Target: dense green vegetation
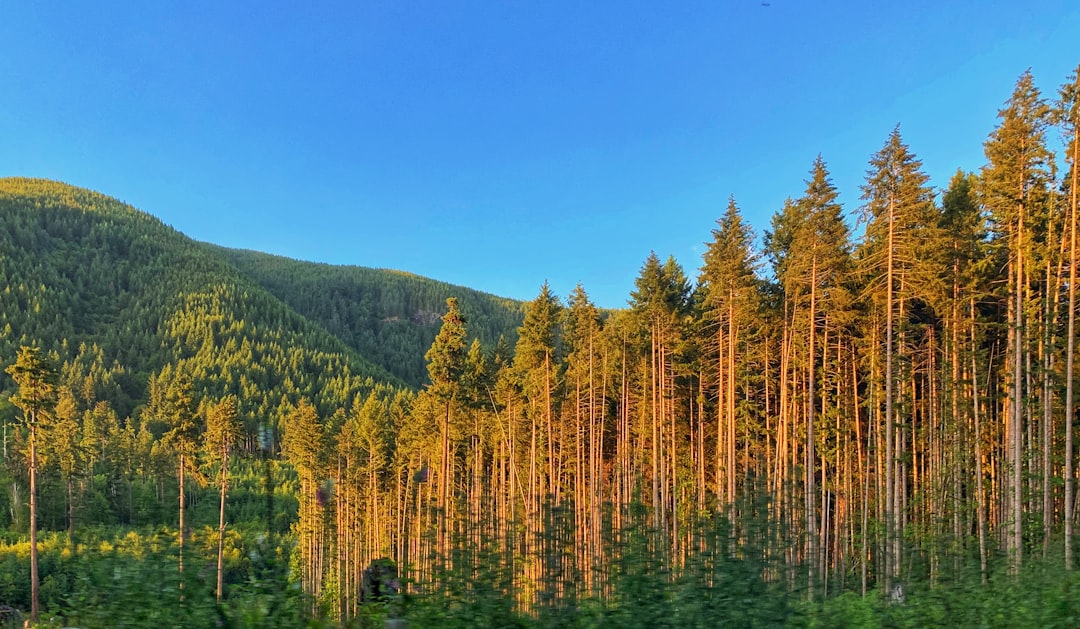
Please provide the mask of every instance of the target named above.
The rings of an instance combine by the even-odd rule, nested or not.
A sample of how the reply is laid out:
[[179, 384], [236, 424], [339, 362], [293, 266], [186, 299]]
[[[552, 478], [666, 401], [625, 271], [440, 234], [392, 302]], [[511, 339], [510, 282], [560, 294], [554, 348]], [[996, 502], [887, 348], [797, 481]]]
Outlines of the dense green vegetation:
[[413, 387], [420, 388], [427, 380], [423, 355], [434, 340], [447, 298], [456, 297], [467, 314], [471, 333], [488, 347], [494, 347], [502, 336], [511, 346], [516, 340], [516, 328], [521, 322], [521, 303], [401, 272], [351, 266], [346, 267], [298, 261], [256, 252], [213, 247], [212, 251], [220, 254], [251, 280], [269, 291], [298, 313], [343, 341], [367, 360], [385, 369]]
[[[325, 412], [348, 402], [356, 392], [369, 390], [374, 382], [420, 387], [424, 352], [438, 328], [438, 310], [455, 287], [394, 272], [354, 268], [340, 269], [198, 244], [146, 214], [100, 194], [45, 180], [0, 179], [0, 355], [13, 357], [20, 344], [36, 344], [57, 354], [82, 404], [106, 400], [124, 418], [145, 398], [148, 378], [168, 364], [190, 373], [203, 396], [238, 395], [245, 416], [268, 418], [277, 416], [283, 395], [294, 402], [308, 396]], [[476, 320], [483, 341], [493, 347], [501, 334], [512, 340], [520, 315], [516, 303], [462, 289], [467, 310]], [[11, 389], [5, 375], [0, 374], [0, 390]]]
[[[544, 286], [525, 308], [466, 291], [448, 296], [436, 322], [433, 303], [446, 286], [197, 245], [127, 206], [58, 183], [0, 179], [3, 232], [3, 394], [6, 543], [0, 551], [8, 576], [39, 567], [40, 597], [18, 577], [0, 576], [0, 595], [26, 610], [39, 597], [44, 614], [91, 626], [178, 623], [377, 625], [387, 615], [401, 615], [418, 626], [791, 626], [1074, 626], [1077, 621], [1074, 367], [1080, 158], [1080, 81], [1075, 75], [1049, 100], [1024, 73], [984, 147], [988, 163], [980, 173], [957, 173], [939, 196], [897, 127], [870, 159], [859, 211], [866, 230], [855, 240], [823, 157], [812, 160], [804, 194], [779, 208], [759, 247], [734, 198], [719, 217], [695, 278], [673, 259], [647, 255], [626, 310], [603, 314], [580, 285], [565, 301]], [[1052, 149], [1051, 129], [1065, 138], [1065, 160]], [[24, 541], [36, 523], [45, 531], [39, 546]]]
[[392, 383], [396, 380], [238, 274], [225, 260], [208, 255], [201, 246], [145, 214], [101, 195], [53, 182], [4, 178], [0, 183], [0, 348], [4, 356], [13, 356], [20, 345], [37, 344], [61, 357], [67, 380], [84, 405], [106, 400], [123, 417], [145, 399], [147, 378], [169, 364], [191, 372], [203, 395], [237, 394], [250, 416], [273, 417], [283, 397], [313, 396], [329, 408], [331, 399], [346, 399], [356, 391], [370, 389], [374, 381]]

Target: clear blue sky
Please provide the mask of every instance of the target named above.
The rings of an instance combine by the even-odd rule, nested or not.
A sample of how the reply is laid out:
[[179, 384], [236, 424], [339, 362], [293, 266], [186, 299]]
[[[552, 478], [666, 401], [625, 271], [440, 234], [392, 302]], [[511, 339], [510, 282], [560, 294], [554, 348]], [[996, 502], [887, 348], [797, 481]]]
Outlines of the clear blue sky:
[[0, 3], [0, 176], [48, 177], [95, 189], [135, 205], [196, 239], [316, 261], [399, 269], [517, 299], [532, 299], [545, 279], [563, 297], [580, 281], [601, 307], [623, 307], [648, 252], [673, 256], [696, 278], [704, 245], [732, 193], [759, 236], [786, 196], [799, 197], [814, 156], [823, 154], [849, 214], [855, 213], [866, 164], [896, 124], [938, 187], [959, 167], [972, 171], [983, 165], [982, 145], [1018, 76], [1029, 66], [1044, 94], [1053, 95], [1080, 61], [1080, 3], [1073, 0], [943, 1], [714, 0], [707, 2], [342, 1], [22, 2]]

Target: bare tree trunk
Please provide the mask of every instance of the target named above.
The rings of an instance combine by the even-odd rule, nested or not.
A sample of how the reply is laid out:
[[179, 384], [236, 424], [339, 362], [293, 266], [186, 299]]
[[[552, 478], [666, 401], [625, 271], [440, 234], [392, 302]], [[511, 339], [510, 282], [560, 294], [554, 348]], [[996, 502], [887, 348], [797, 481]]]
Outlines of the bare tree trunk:
[[1076, 292], [1078, 185], [1078, 174], [1080, 167], [1080, 125], [1076, 125], [1072, 141], [1072, 173], [1070, 191], [1069, 235], [1069, 277], [1067, 343], [1066, 358], [1066, 386], [1064, 419], [1065, 427], [1065, 527], [1064, 536], [1066, 569], [1071, 570], [1073, 565], [1072, 550], [1074, 507], [1075, 474], [1073, 457], [1074, 381]]
[[809, 345], [807, 391], [807, 428], [804, 464], [805, 468], [804, 474], [805, 478], [804, 494], [807, 543], [808, 594], [810, 599], [814, 599], [815, 566], [817, 559], [817, 532], [815, 520], [816, 505], [815, 466], [815, 418], [816, 338], [817, 257], [813, 261], [811, 276], [811, 292], [809, 316]]
[[888, 246], [886, 283], [886, 350], [885, 373], [885, 484], [886, 491], [885, 505], [885, 530], [886, 550], [885, 591], [891, 593], [892, 581], [899, 573], [899, 553], [896, 505], [897, 501], [895, 482], [896, 478], [895, 467], [896, 452], [894, 430], [895, 425], [893, 356], [894, 348], [894, 276], [893, 263], [894, 229], [893, 212], [895, 201], [890, 201], [889, 211]]
[[[185, 473], [186, 461], [184, 453], [181, 453], [179, 457], [178, 477], [179, 495], [179, 520], [178, 553], [179, 561], [178, 565], [179, 571], [182, 575], [184, 567], [183, 556], [185, 533]], [[183, 588], [182, 580], [179, 587]]]
[[1009, 545], [1013, 573], [1017, 574], [1022, 563], [1022, 518], [1023, 514], [1022, 493], [1022, 452], [1024, 405], [1024, 364], [1026, 341], [1024, 307], [1025, 284], [1024, 217], [1024, 204], [1020, 203], [1016, 232], [1016, 254], [1014, 275], [1013, 320], [1011, 327], [1013, 342], [1013, 370], [1011, 388], [1009, 434], [1007, 439], [1008, 461], [1010, 465], [1010, 487], [1009, 516], [1011, 520]]
[[970, 299], [971, 354], [973, 414], [975, 433], [975, 470], [977, 505], [977, 517], [980, 569], [983, 583], [987, 583], [988, 571], [987, 542], [986, 538], [987, 528], [986, 498], [983, 479], [984, 474], [981, 421], [980, 394], [978, 383], [978, 372], [977, 357], [975, 351], [976, 344], [975, 323], [975, 299]]
[[[729, 289], [728, 304], [728, 329], [727, 338], [728, 342], [727, 361], [727, 393], [726, 397], [728, 421], [727, 453], [728, 461], [728, 487], [727, 491], [729, 503], [734, 505], [735, 495], [736, 469], [736, 441], [735, 364], [736, 336], [737, 330], [734, 319], [734, 291]], [[736, 515], [732, 510], [732, 516]]]
[[40, 608], [39, 603], [39, 577], [37, 531], [37, 453], [36, 448], [37, 426], [36, 415], [31, 423], [29, 441], [30, 458], [29, 473], [30, 513], [29, 529], [30, 539], [31, 597], [31, 614], [30, 619], [35, 622], [38, 620]]
[[221, 476], [218, 537], [217, 552], [217, 566], [216, 597], [218, 601], [222, 601], [223, 591], [223, 564], [224, 548], [225, 526], [225, 508], [228, 478], [227, 473], [227, 463], [228, 459], [227, 450], [223, 450], [221, 464]]

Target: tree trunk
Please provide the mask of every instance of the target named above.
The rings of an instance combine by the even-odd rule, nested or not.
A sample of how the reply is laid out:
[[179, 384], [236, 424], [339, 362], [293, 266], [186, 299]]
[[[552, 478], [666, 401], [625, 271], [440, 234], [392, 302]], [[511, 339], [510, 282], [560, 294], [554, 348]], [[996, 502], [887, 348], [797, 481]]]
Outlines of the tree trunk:
[[[179, 459], [178, 476], [179, 496], [178, 500], [179, 506], [179, 526], [178, 545], [179, 571], [182, 575], [184, 567], [183, 556], [185, 530], [185, 455], [181, 453]], [[180, 588], [183, 589], [183, 583], [181, 579]]]
[[225, 507], [227, 491], [227, 452], [222, 451], [221, 472], [220, 500], [219, 509], [219, 522], [217, 552], [217, 566], [216, 597], [218, 601], [222, 601], [223, 591], [223, 563], [225, 528]]
[[807, 549], [808, 594], [810, 599], [814, 599], [815, 566], [817, 559], [817, 532], [815, 520], [816, 505], [815, 466], [815, 424], [816, 332], [817, 262], [816, 257], [813, 262], [811, 275], [809, 319], [809, 336], [807, 394], [806, 410], [807, 414], [807, 428], [804, 464], [805, 487], [804, 491]]
[[1074, 127], [1074, 134], [1072, 140], [1072, 165], [1070, 193], [1069, 230], [1069, 277], [1066, 367], [1066, 385], [1064, 421], [1065, 427], [1065, 528], [1064, 537], [1066, 570], [1071, 570], [1073, 565], [1072, 548], [1074, 505], [1074, 464], [1073, 457], [1074, 385], [1075, 331], [1077, 264], [1077, 241], [1078, 181], [1080, 170], [1080, 125]]
[[30, 452], [29, 479], [30, 507], [29, 525], [30, 545], [31, 590], [31, 614], [30, 618], [34, 623], [39, 619], [39, 574], [37, 536], [37, 488], [36, 484], [37, 468], [36, 438], [37, 436], [36, 417], [34, 417], [30, 429], [29, 448]]

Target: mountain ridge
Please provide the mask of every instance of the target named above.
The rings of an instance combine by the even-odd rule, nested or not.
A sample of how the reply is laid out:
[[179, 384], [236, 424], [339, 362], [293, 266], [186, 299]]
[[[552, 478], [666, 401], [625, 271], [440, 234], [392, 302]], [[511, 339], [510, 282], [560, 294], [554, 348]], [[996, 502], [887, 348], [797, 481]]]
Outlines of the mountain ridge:
[[[283, 407], [307, 397], [328, 413], [349, 404], [352, 398], [377, 386], [418, 388], [424, 385], [416, 366], [427, 349], [416, 344], [437, 332], [436, 296], [444, 304], [446, 291], [481, 295], [478, 291], [444, 284], [405, 272], [370, 269], [359, 273], [393, 280], [384, 283], [398, 291], [415, 283], [441, 287], [419, 301], [402, 293], [401, 302], [417, 301], [429, 315], [421, 321], [391, 321], [380, 330], [365, 328], [374, 315], [354, 308], [337, 329], [353, 336], [344, 338], [327, 329], [323, 320], [306, 316], [289, 304], [260, 283], [254, 270], [241, 271], [236, 263], [279, 267], [281, 257], [254, 251], [244, 253], [192, 239], [155, 216], [102, 193], [47, 179], [0, 177], [0, 367], [11, 363], [19, 344], [39, 344], [59, 357], [69, 384], [84, 380], [87, 398], [106, 399], [122, 412], [130, 413], [145, 400], [147, 380], [167, 365], [189, 372], [204, 394], [236, 394], [246, 403], [245, 413], [252, 418], [280, 416]], [[322, 265], [330, 281], [338, 274], [354, 278], [339, 283], [361, 297], [373, 292], [369, 285], [355, 281], [359, 268], [293, 261], [290, 267], [310, 279], [309, 265]], [[486, 295], [495, 312], [512, 313], [494, 325], [507, 334], [515, 330], [513, 301]], [[394, 331], [409, 337], [392, 352], [384, 351], [373, 358], [360, 350], [395, 339]], [[272, 285], [280, 294], [304, 294], [290, 288], [288, 278], [277, 277]], [[317, 281], [305, 280], [304, 289], [310, 296], [326, 292]], [[12, 387], [5, 374], [0, 375], [0, 393]], [[341, 308], [349, 303], [335, 297], [331, 305]], [[380, 319], [392, 319], [399, 311], [387, 311]], [[409, 353], [409, 361], [399, 360], [400, 351]], [[405, 372], [393, 365], [407, 363]]]

